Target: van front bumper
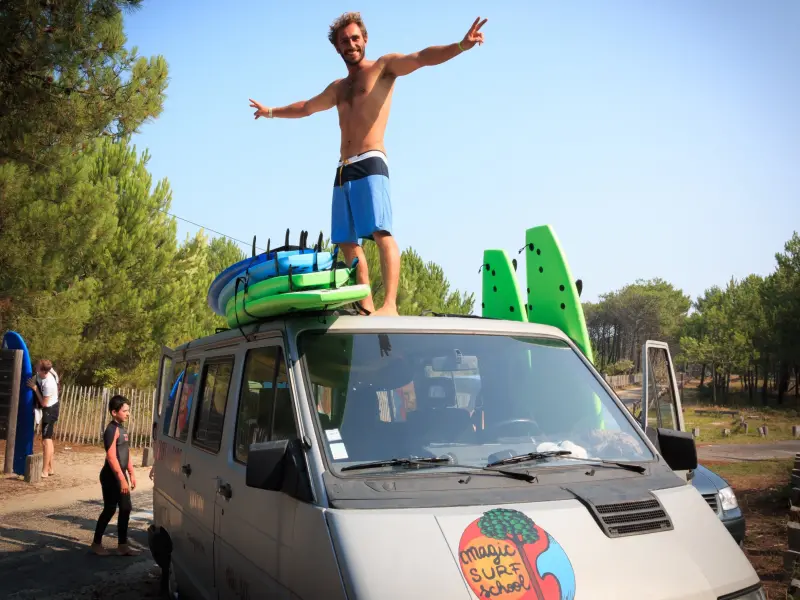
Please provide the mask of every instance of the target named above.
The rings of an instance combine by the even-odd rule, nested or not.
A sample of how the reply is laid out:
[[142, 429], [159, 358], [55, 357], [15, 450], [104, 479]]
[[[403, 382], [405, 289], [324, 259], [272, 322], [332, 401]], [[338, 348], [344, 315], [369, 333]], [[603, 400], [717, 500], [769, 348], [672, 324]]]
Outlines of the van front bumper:
[[729, 518], [723, 517], [722, 521], [734, 539], [738, 544], [742, 543], [744, 539], [746, 530], [745, 522], [745, 518], [742, 516], [740, 511], [734, 511], [739, 513]]

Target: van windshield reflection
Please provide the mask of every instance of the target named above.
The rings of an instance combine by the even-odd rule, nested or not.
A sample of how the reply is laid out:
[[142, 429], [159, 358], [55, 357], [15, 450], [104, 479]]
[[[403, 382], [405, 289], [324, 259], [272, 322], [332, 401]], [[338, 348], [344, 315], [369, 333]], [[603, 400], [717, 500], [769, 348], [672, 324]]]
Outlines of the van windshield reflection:
[[299, 352], [304, 359], [327, 455], [335, 470], [354, 464], [411, 456], [423, 458], [446, 457], [456, 464], [482, 467], [501, 459], [529, 452], [570, 451], [570, 461], [555, 456], [524, 468], [581, 463], [574, 458], [640, 462], [655, 458], [639, 433], [574, 351], [560, 339], [487, 334], [411, 333], [346, 333], [305, 331], [298, 337]]

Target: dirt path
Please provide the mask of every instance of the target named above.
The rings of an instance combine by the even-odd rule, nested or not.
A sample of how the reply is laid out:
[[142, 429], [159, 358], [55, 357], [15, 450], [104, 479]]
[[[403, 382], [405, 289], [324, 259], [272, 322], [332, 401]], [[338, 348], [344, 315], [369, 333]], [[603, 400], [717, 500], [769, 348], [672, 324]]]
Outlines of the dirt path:
[[713, 444], [698, 446], [698, 459], [708, 461], [732, 462], [741, 461], [760, 461], [778, 459], [792, 459], [796, 453], [800, 453], [800, 439], [791, 441], [783, 441], [759, 443], [737, 444]]
[[[129, 526], [129, 544], [142, 553], [136, 557], [107, 556], [99, 557], [90, 552], [89, 547], [102, 502], [98, 498], [74, 502], [57, 508], [37, 509], [0, 516], [0, 572], [4, 573], [0, 580], [0, 597], [9, 600], [28, 600], [44, 598], [56, 600], [93, 600], [98, 599], [137, 600], [157, 597], [159, 569], [153, 561], [147, 546], [146, 529], [152, 519], [152, 490], [143, 489], [133, 492], [131, 497], [134, 509]], [[107, 527], [104, 543], [109, 548], [116, 547], [116, 516]]]

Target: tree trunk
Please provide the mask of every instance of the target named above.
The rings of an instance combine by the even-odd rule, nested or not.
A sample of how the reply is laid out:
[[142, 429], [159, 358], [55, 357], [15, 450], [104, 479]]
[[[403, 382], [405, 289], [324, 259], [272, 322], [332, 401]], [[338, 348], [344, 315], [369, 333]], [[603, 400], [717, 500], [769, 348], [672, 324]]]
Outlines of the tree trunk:
[[712, 400], [715, 405], [717, 402], [717, 380], [716, 365], [712, 360], [711, 367], [712, 394]]
[[705, 379], [706, 365], [707, 364], [703, 363], [701, 369], [701, 376], [700, 381], [699, 388], [702, 388], [704, 384]]
[[796, 397], [800, 398], [800, 365], [796, 365], [795, 368], [795, 397]]
[[784, 396], [788, 389], [789, 381], [789, 368], [788, 363], [782, 360], [781, 364], [778, 381], [778, 404], [782, 405]]
[[748, 381], [748, 392], [750, 403], [753, 404], [754, 400], [754, 395], [755, 387], [757, 384], [757, 366], [753, 365], [755, 366], [750, 370]]
[[763, 372], [764, 370], [763, 378], [764, 376], [762, 387], [762, 404], [767, 407], [768, 403], [768, 384], [769, 374], [768, 361], [765, 361], [764, 367]]
[[535, 571], [529, 560], [525, 551], [524, 544], [514, 540], [513, 542], [517, 548], [517, 550], [530, 579], [532, 589], [536, 595], [537, 600], [545, 600], [543, 592], [540, 585]]

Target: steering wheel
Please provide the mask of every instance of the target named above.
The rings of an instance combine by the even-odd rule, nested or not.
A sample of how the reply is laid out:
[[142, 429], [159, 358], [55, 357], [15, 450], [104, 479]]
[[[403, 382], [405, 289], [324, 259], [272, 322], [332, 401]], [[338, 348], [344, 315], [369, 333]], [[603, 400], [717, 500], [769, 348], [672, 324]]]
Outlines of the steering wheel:
[[532, 426], [532, 436], [541, 433], [541, 428], [535, 420], [527, 418], [514, 418], [510, 419], [507, 419], [490, 425], [484, 430], [487, 434], [494, 431], [508, 426], [512, 426], [519, 423], [525, 423]]

